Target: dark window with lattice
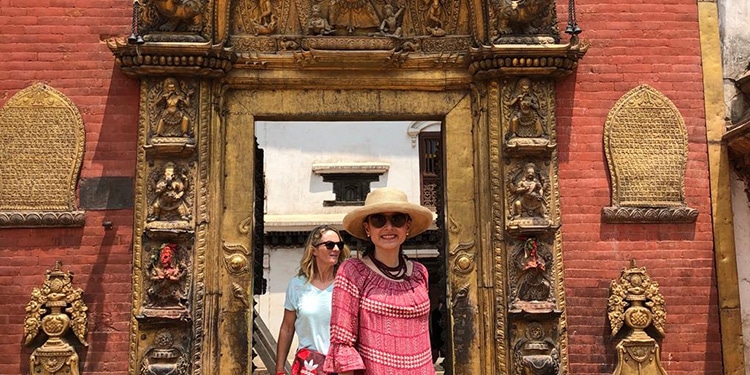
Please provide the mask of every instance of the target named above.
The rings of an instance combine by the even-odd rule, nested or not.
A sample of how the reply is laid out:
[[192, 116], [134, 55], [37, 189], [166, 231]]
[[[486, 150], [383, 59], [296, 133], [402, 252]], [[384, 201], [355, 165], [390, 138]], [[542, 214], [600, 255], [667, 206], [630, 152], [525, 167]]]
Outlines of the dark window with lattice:
[[337, 173], [335, 174], [327, 174], [323, 175], [323, 181], [333, 183], [333, 192], [335, 195], [335, 200], [330, 200], [324, 201], [324, 206], [344, 206], [363, 205], [366, 197], [370, 190], [370, 183], [379, 180], [379, 174], [351, 173]]
[[421, 204], [430, 207], [436, 207], [437, 201], [437, 195], [439, 180], [440, 144], [441, 132], [423, 132], [419, 134], [420, 175], [421, 183]]

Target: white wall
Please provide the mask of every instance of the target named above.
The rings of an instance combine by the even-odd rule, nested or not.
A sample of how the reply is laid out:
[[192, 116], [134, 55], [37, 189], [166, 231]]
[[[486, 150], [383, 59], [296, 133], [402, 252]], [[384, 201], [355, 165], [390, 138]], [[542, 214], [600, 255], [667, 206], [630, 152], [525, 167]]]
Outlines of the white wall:
[[286, 216], [338, 214], [342, 217], [352, 207], [323, 207], [323, 200], [335, 200], [331, 183], [323, 182], [323, 177], [312, 172], [312, 166], [316, 163], [348, 163], [379, 162], [389, 164], [389, 170], [380, 176], [381, 180], [371, 183], [371, 188], [390, 186], [403, 190], [413, 202], [419, 202], [420, 192], [418, 147], [412, 147], [411, 137], [406, 133], [410, 122], [405, 121], [397, 122], [258, 122], [255, 127], [259, 145], [264, 151], [267, 201], [266, 212], [271, 218], [267, 223], [272, 223]]

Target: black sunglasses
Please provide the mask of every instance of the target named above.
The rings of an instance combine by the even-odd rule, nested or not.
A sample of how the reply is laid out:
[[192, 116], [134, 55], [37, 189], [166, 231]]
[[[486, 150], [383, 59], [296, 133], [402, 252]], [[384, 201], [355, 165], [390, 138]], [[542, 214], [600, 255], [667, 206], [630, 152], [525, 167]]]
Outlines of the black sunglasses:
[[321, 245], [325, 245], [326, 249], [329, 250], [333, 250], [336, 245], [340, 250], [344, 248], [345, 242], [341, 241], [337, 242], [331, 241], [325, 241], [327, 242], [322, 242], [315, 245], [313, 246], [317, 247]]
[[391, 215], [379, 214], [375, 214], [368, 216], [368, 220], [371, 225], [376, 228], [382, 228], [389, 221], [393, 227], [398, 228], [403, 227], [410, 218], [409, 215], [401, 213], [395, 213]]

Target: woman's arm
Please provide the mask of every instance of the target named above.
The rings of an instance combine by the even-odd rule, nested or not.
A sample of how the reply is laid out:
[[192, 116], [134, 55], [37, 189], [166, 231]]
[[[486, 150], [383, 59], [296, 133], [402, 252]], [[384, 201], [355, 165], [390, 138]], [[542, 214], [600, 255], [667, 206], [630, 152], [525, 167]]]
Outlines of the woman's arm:
[[290, 349], [295, 330], [296, 312], [294, 311], [284, 309], [284, 315], [279, 332], [277, 346], [276, 368], [275, 370], [275, 374], [284, 373], [284, 369]]

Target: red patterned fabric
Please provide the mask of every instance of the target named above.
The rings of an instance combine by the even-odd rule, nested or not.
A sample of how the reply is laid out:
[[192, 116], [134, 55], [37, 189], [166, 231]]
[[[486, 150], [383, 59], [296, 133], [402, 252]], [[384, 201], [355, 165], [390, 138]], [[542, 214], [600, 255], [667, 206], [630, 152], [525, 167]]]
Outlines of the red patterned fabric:
[[415, 261], [411, 277], [404, 281], [390, 280], [372, 270], [358, 258], [346, 260], [339, 268], [334, 284], [331, 325], [331, 346], [323, 368], [327, 372], [340, 372], [353, 371], [358, 375], [435, 375], [431, 352], [428, 322], [430, 304], [427, 286], [427, 269]]
[[325, 355], [313, 350], [303, 348], [298, 350], [298, 351], [295, 355], [291, 373], [293, 375], [326, 375], [323, 371], [323, 363], [325, 359]]

